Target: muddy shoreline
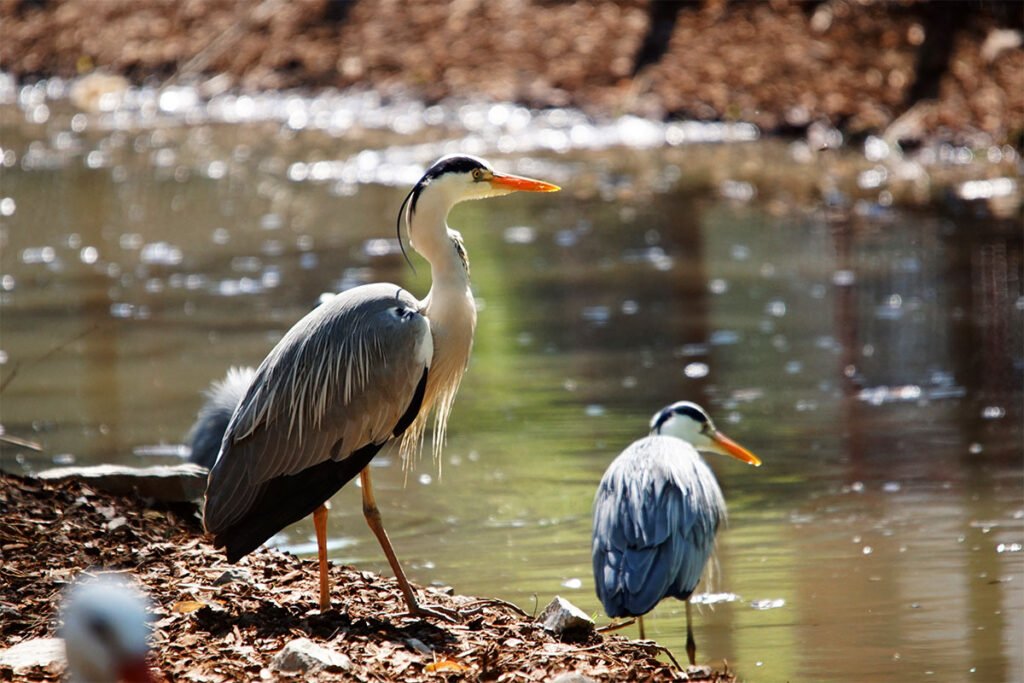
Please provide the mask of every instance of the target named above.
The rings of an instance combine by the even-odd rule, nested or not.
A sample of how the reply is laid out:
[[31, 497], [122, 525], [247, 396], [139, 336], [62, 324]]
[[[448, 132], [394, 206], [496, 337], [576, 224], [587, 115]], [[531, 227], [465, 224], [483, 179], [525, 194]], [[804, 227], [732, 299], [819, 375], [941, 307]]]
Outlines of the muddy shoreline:
[[[459, 610], [465, 616], [459, 624], [439, 623], [406, 616], [396, 580], [352, 567], [331, 566], [334, 609], [322, 614], [316, 605], [317, 568], [315, 559], [303, 559], [272, 549], [262, 548], [232, 566], [202, 537], [194, 504], [154, 505], [137, 497], [109, 495], [75, 480], [55, 484], [12, 475], [0, 475], [0, 506], [5, 512], [0, 534], [3, 561], [0, 571], [0, 651], [31, 639], [52, 637], [56, 633], [58, 604], [65, 586], [82, 572], [100, 567], [126, 572], [139, 581], [152, 598], [154, 627], [151, 665], [165, 680], [220, 681], [314, 677], [324, 681], [549, 680], [566, 673], [588, 677], [568, 680], [646, 681], [679, 680], [677, 671], [653, 642], [631, 641], [616, 635], [595, 633], [567, 643], [549, 633], [518, 607], [498, 600], [457, 595], [449, 589], [415, 586], [421, 602]], [[349, 663], [317, 671], [286, 672], [275, 669], [274, 656], [299, 637], [339, 654], [336, 660]], [[60, 681], [61, 666], [17, 669], [0, 664], [0, 680]], [[708, 670], [706, 675], [691, 673], [690, 680], [733, 682], [732, 675]]]
[[631, 113], [651, 118], [754, 122], [765, 132], [794, 133], [823, 122], [853, 137], [884, 133], [909, 145], [933, 139], [978, 147], [1020, 143], [1024, 124], [1024, 49], [1020, 48], [1024, 5], [1011, 2], [898, 2], [854, 1], [743, 3], [722, 2], [656, 3], [640, 0], [597, 3], [527, 2], [509, 3], [387, 2], [314, 0], [238, 3], [233, 0], [169, 3], [164, 0], [5, 0], [0, 3], [4, 40], [0, 42], [0, 65], [23, 84], [50, 77], [69, 79], [100, 71], [123, 75], [136, 84], [201, 83], [217, 78], [216, 87], [245, 91], [288, 89], [362, 88], [434, 102], [450, 98], [510, 101], [540, 108], [572, 106], [599, 117]]

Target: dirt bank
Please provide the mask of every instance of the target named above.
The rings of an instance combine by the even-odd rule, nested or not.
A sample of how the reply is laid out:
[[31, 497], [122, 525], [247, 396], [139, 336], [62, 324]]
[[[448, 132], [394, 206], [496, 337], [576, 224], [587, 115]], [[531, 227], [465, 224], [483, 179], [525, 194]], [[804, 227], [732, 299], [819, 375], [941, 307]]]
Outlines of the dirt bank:
[[[271, 660], [289, 642], [304, 637], [347, 658], [348, 666], [316, 672], [316, 680], [373, 681], [542, 681], [567, 672], [607, 681], [678, 680], [676, 670], [657, 659], [658, 647], [612, 635], [591, 634], [585, 642], [561, 643], [513, 605], [494, 600], [455, 595], [425, 586], [417, 588], [420, 600], [463, 612], [462, 624], [437, 623], [403, 616], [403, 603], [395, 580], [349, 567], [332, 567], [334, 609], [322, 615], [316, 605], [317, 570], [315, 560], [303, 560], [274, 550], [260, 549], [232, 567], [201, 537], [194, 506], [152, 509], [141, 500], [103, 494], [75, 481], [56, 485], [0, 474], [0, 615], [0, 650], [30, 639], [54, 635], [60, 592], [81, 571], [97, 567], [128, 571], [144, 585], [153, 600], [155, 629], [152, 665], [168, 680], [213, 682], [279, 678]], [[0, 680], [59, 680], [59, 672], [42, 670], [18, 673], [0, 665]], [[732, 676], [711, 672], [710, 677], [690, 680], [733, 681]]]
[[891, 2], [855, 0], [744, 2], [561, 2], [530, 0], [515, 2], [356, 0], [266, 0], [249, 3], [225, 0], [0, 0], [0, 65], [23, 81], [54, 75], [69, 78], [99, 67], [156, 84], [226, 74], [232, 87], [251, 89], [368, 87], [427, 99], [483, 97], [515, 101], [538, 107], [575, 105], [595, 114], [639, 113], [647, 116], [750, 121], [769, 131], [801, 130], [813, 121], [826, 121], [854, 135], [882, 131], [899, 121], [891, 133], [908, 141], [929, 137], [977, 144], [1019, 143], [1024, 125], [1024, 51], [1021, 47], [1024, 3], [995, 1]]

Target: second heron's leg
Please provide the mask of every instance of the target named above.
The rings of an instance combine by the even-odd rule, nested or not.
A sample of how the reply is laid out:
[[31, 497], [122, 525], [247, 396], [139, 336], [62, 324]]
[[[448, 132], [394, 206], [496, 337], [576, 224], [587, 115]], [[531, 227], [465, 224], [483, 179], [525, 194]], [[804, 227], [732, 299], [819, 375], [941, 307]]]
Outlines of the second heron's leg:
[[691, 667], [697, 663], [695, 661], [696, 647], [692, 629], [691, 612], [691, 604], [689, 598], [686, 601], [685, 605], [687, 629], [686, 649]]
[[643, 617], [642, 615], [637, 617], [638, 621], [639, 633], [639, 637], [641, 640], [645, 640], [645, 631]]
[[383, 525], [379, 509], [377, 507], [373, 493], [369, 470], [367, 466], [360, 472], [360, 481], [362, 489], [363, 511], [368, 525], [373, 532], [382, 548], [399, 584], [401, 590], [410, 613], [418, 615], [429, 615], [448, 620], [453, 622], [453, 617], [444, 613], [420, 606], [399, 562]]
[[327, 524], [328, 510], [326, 505], [321, 505], [313, 512], [313, 518], [317, 541], [319, 562], [320, 596], [320, 609], [322, 613], [330, 608], [330, 582], [327, 558]]

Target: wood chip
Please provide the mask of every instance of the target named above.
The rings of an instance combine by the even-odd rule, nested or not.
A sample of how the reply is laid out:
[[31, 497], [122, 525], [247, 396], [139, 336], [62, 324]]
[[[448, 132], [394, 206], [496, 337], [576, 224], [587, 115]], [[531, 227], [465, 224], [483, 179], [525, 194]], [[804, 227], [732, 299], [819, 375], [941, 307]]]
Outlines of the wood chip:
[[[254, 581], [232, 581], [216, 587], [211, 583], [233, 566], [204, 539], [193, 510], [176, 509], [180, 515], [152, 514], [141, 499], [90, 492], [75, 480], [53, 483], [0, 474], [0, 494], [5, 502], [4, 521], [19, 541], [5, 544], [0, 574], [0, 605], [9, 605], [0, 621], [0, 650], [27, 639], [55, 636], [59, 598], [65, 585], [81, 572], [99, 567], [130, 572], [148, 589], [154, 609], [153, 665], [167, 680], [213, 682], [274, 678], [270, 661], [289, 642], [302, 637], [345, 656], [353, 663], [351, 671], [318, 671], [317, 681], [405, 681], [419, 683], [452, 680], [544, 681], [568, 671], [599, 680], [632, 681], [675, 681], [680, 672], [662, 660], [658, 646], [595, 633], [585, 642], [566, 647], [534, 624], [515, 606], [499, 600], [453, 596], [426, 588], [414, 587], [434, 605], [468, 612], [462, 625], [409, 618], [396, 580], [349, 567], [331, 566], [334, 610], [321, 614], [316, 603], [318, 570], [315, 558], [300, 559], [273, 549], [259, 549], [238, 563]], [[734, 682], [731, 675], [713, 672], [704, 681]], [[31, 680], [58, 681], [59, 674], [40, 671]], [[0, 680], [10, 680], [14, 673], [0, 665]], [[111, 521], [124, 519], [115, 532], [108, 530]], [[62, 517], [52, 513], [58, 507], [67, 511]]]

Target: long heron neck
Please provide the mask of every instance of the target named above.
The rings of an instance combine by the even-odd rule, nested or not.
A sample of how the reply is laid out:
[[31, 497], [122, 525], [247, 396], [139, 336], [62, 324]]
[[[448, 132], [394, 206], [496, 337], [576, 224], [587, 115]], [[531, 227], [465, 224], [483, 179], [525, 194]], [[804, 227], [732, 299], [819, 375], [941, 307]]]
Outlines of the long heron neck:
[[447, 227], [446, 219], [453, 203], [445, 197], [424, 192], [410, 216], [409, 223], [410, 242], [415, 250], [425, 258], [431, 266], [432, 286], [431, 292], [444, 290], [448, 293], [459, 295], [465, 294], [469, 287], [468, 263], [458, 234]]
[[438, 360], [444, 366], [449, 366], [453, 374], [458, 366], [460, 375], [468, 360], [476, 319], [475, 306], [469, 284], [469, 263], [458, 233], [448, 228], [446, 222], [447, 214], [455, 202], [443, 192], [424, 192], [409, 217], [410, 244], [431, 264], [432, 287], [424, 302], [424, 311], [430, 323], [434, 339], [434, 363], [430, 369], [433, 376], [438, 368]]
[[[414, 220], [409, 227], [414, 240], [414, 247], [430, 262], [432, 278], [431, 290], [423, 301], [423, 311], [430, 324], [434, 346], [434, 353], [427, 390], [425, 405], [431, 405], [436, 395], [446, 393], [445, 387], [451, 390], [453, 396], [469, 358], [476, 322], [475, 302], [470, 287], [468, 259], [459, 234], [447, 228], [442, 218], [439, 224], [419, 224]], [[416, 228], [425, 228], [418, 236], [415, 232]]]
[[[429, 320], [434, 340], [434, 362], [431, 368], [431, 375], [439, 369], [439, 365], [448, 366], [453, 374], [457, 366], [460, 374], [468, 359], [476, 322], [476, 309], [470, 285], [468, 258], [458, 233], [447, 228], [442, 218], [439, 226], [423, 226], [435, 229], [423, 231], [419, 236], [415, 236], [414, 248], [427, 259], [431, 267], [432, 283], [429, 293], [422, 302], [424, 313]], [[415, 235], [416, 221], [411, 224], [410, 232]]]
[[436, 409], [433, 448], [436, 458], [444, 441], [448, 415], [470, 356], [476, 321], [476, 307], [470, 287], [468, 261], [458, 234], [447, 227], [445, 219], [452, 203], [427, 196], [421, 198], [409, 220], [410, 243], [430, 263], [432, 279], [430, 292], [422, 302], [422, 309], [430, 325], [434, 350], [421, 412], [403, 440], [402, 453], [408, 459], [419, 443], [431, 409]]

